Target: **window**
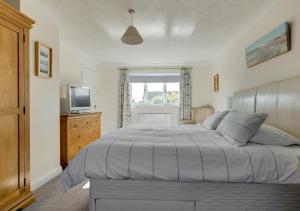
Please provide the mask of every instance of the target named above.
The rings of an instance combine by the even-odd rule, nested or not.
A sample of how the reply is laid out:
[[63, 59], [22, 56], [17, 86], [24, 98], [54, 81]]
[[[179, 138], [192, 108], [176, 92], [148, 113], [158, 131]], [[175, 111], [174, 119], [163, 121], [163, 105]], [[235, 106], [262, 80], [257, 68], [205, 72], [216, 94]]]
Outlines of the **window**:
[[146, 86], [147, 87], [146, 91], [146, 95], [147, 97], [146, 102], [149, 104], [163, 104], [164, 102], [164, 84], [162, 83], [147, 83]]
[[131, 86], [132, 94], [131, 92], [132, 99], [132, 103], [143, 103], [144, 101], [144, 83], [132, 83]]
[[173, 82], [171, 83], [131, 83], [131, 92], [132, 104], [148, 104], [152, 105], [167, 104], [178, 104], [179, 102], [179, 83], [177, 82]]
[[166, 95], [167, 93], [166, 99], [167, 103], [178, 103], [179, 101], [179, 83], [167, 83], [166, 86]]

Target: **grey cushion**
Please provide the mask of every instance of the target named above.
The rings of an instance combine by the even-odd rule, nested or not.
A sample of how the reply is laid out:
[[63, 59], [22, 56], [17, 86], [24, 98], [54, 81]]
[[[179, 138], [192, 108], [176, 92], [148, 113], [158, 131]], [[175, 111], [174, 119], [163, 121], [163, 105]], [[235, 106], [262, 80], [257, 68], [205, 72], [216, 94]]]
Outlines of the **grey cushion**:
[[283, 146], [296, 145], [300, 145], [300, 140], [293, 136], [279, 129], [269, 125], [262, 125], [259, 129], [258, 131], [249, 142], [266, 145]]
[[243, 113], [232, 111], [227, 114], [221, 122], [217, 128], [217, 132], [220, 134], [233, 144], [235, 144], [239, 146], [243, 146], [244, 145], [255, 135], [259, 128], [263, 123], [268, 116], [268, 114], [264, 113], [252, 113], [254, 114]]
[[202, 126], [210, 130], [215, 130], [226, 115], [229, 111], [223, 111], [221, 112], [216, 112], [207, 118], [202, 124]]

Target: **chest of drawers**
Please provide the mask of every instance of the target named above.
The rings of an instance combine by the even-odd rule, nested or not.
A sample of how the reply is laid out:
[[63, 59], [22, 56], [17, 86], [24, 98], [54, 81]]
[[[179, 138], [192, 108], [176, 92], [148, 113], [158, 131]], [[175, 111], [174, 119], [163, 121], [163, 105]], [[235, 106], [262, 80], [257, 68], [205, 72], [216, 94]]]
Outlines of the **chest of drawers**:
[[69, 161], [73, 159], [75, 155], [77, 155], [79, 151], [87, 145], [101, 137], [101, 113], [97, 112], [98, 113], [75, 114], [61, 115], [60, 120], [60, 143], [61, 151], [60, 149], [61, 160], [61, 164], [64, 169], [67, 166]]

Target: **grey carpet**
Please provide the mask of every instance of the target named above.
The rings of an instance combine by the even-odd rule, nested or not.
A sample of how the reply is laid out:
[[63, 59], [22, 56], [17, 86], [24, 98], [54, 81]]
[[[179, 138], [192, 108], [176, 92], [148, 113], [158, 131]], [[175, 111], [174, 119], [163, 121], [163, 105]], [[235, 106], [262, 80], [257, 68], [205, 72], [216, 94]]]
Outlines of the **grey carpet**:
[[88, 211], [88, 189], [81, 188], [86, 184], [86, 182], [79, 185], [69, 191], [65, 193], [62, 191], [59, 182], [59, 177], [57, 177], [34, 192], [36, 198], [36, 202], [23, 211], [62, 211], [60, 210], [69, 211], [67, 210], [74, 211]]

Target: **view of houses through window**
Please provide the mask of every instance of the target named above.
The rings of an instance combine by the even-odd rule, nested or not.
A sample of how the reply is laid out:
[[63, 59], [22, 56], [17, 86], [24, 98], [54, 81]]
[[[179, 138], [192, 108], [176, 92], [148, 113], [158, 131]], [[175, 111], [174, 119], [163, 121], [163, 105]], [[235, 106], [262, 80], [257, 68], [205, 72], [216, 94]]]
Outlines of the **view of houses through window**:
[[131, 83], [131, 95], [132, 103], [133, 105], [138, 104], [148, 104], [152, 105], [167, 104], [178, 104], [179, 102], [179, 82], [173, 82], [169, 83]]

